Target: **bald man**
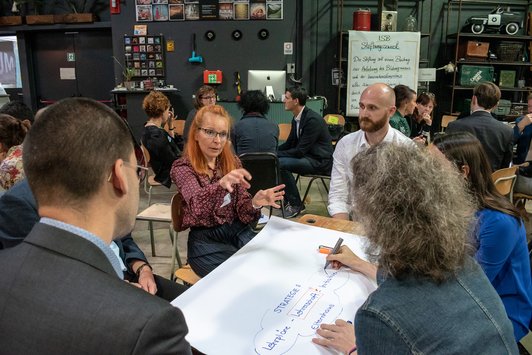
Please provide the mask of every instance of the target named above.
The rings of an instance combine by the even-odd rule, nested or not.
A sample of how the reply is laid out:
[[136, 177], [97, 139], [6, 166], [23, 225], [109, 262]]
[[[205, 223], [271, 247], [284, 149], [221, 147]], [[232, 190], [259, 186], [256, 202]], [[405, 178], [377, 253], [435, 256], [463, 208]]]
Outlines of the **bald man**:
[[328, 212], [334, 218], [349, 220], [352, 202], [350, 194], [353, 176], [350, 167], [351, 161], [356, 154], [372, 146], [381, 142], [413, 144], [409, 138], [389, 125], [390, 118], [396, 112], [394, 90], [388, 85], [381, 83], [377, 83], [368, 87], [362, 92], [359, 102], [359, 124], [361, 129], [342, 138], [337, 144], [333, 156], [333, 164], [328, 202]]

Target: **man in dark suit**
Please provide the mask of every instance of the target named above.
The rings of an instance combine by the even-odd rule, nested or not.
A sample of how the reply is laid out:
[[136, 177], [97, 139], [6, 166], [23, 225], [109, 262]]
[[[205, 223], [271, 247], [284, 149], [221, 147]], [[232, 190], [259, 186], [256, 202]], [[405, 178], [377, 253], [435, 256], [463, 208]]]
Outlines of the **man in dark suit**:
[[[27, 180], [24, 179], [5, 192], [0, 198], [0, 249], [10, 248], [21, 243], [30, 232], [33, 227], [39, 220], [36, 203]], [[138, 284], [141, 288], [170, 302], [187, 289], [185, 286], [178, 284], [153, 273], [145, 255], [129, 233], [127, 236], [114, 240], [113, 250], [122, 261], [121, 266], [124, 272], [124, 278], [128, 281]]]
[[293, 174], [317, 174], [330, 175], [332, 164], [332, 156], [333, 152], [332, 141], [326, 122], [319, 114], [306, 107], [307, 93], [305, 89], [300, 87], [293, 87], [286, 90], [284, 101], [285, 110], [292, 112], [294, 116], [290, 133], [286, 141], [278, 149], [278, 154], [283, 182], [285, 186], [285, 217], [289, 218], [294, 217], [304, 210], [304, 205], [301, 200]]
[[50, 106], [35, 123], [26, 138], [23, 159], [26, 177], [37, 202], [40, 220], [25, 239], [17, 246], [0, 251], [0, 266], [3, 271], [0, 275], [0, 336], [1, 352], [8, 354], [190, 354], [190, 347], [185, 338], [188, 331], [182, 312], [165, 301], [125, 282], [118, 258], [110, 246], [114, 236], [125, 235], [132, 230], [138, 206], [139, 192], [138, 168], [131, 136], [125, 123], [109, 108], [90, 99], [69, 98]]
[[449, 123], [446, 132], [450, 133], [454, 132], [465, 131], [470, 132], [478, 138], [489, 157], [493, 171], [508, 167], [512, 158], [513, 132], [511, 127], [497, 120], [491, 115], [491, 111], [496, 107], [500, 99], [501, 95], [500, 89], [494, 84], [490, 82], [485, 82], [476, 86], [473, 90], [473, 94], [471, 102], [471, 115]]

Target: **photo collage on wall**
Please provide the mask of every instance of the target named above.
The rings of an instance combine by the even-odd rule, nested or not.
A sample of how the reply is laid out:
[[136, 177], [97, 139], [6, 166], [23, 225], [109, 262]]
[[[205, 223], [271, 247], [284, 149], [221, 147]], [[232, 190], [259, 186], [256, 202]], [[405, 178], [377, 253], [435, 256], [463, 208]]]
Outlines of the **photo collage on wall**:
[[169, 21], [221, 20], [283, 20], [283, 0], [136, 0], [136, 22]]
[[155, 36], [147, 35], [138, 36], [124, 35], [125, 66], [128, 68], [134, 68], [135, 72], [134, 77], [165, 77], [164, 46], [164, 38], [160, 35]]

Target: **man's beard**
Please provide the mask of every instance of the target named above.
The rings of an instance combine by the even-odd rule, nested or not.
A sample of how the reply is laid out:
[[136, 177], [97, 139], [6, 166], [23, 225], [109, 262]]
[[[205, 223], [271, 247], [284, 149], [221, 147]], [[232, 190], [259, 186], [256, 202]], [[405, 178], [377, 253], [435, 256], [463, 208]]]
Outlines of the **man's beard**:
[[385, 127], [388, 122], [387, 117], [388, 116], [384, 115], [378, 121], [374, 122], [369, 119], [369, 118], [360, 116], [359, 120], [360, 128], [365, 132], [372, 133], [380, 130], [384, 127]]

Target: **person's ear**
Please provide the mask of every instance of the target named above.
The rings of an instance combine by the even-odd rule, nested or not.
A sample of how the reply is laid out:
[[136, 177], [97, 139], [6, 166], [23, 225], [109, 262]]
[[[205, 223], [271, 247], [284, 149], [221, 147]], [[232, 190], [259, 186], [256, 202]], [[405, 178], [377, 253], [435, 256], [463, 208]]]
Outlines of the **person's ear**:
[[127, 194], [129, 189], [128, 184], [127, 177], [125, 173], [125, 165], [123, 159], [117, 159], [113, 165], [112, 171], [109, 180], [113, 185], [114, 188], [119, 191], [123, 194]]
[[460, 170], [462, 174], [466, 178], [468, 178], [470, 173], [470, 167], [466, 164], [465, 164], [461, 166]]

